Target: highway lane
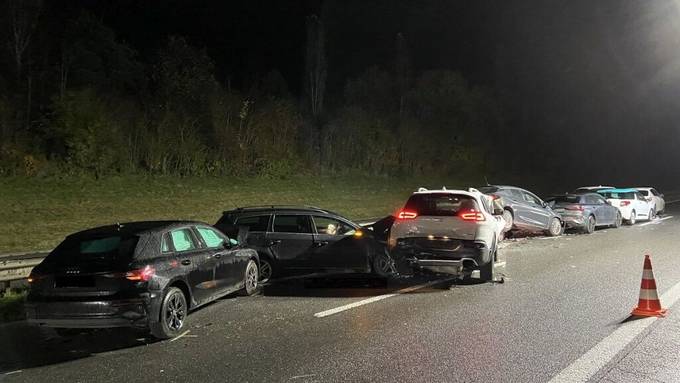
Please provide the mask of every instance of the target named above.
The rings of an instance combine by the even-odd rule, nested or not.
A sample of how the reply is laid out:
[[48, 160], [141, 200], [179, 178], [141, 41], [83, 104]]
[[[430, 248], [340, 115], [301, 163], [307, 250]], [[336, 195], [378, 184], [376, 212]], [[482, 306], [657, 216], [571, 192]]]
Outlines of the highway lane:
[[[66, 339], [55, 336], [50, 330], [39, 330], [19, 324], [0, 326], [0, 369], [4, 374], [2, 381], [33, 381], [49, 375], [51, 381], [252, 381], [326, 382], [331, 381], [454, 381], [517, 382], [548, 381], [621, 326], [637, 301], [644, 253], [651, 254], [660, 295], [680, 281], [680, 209], [676, 203], [668, 209], [669, 219], [648, 225], [599, 230], [591, 235], [568, 235], [555, 239], [533, 238], [505, 242], [502, 254], [507, 259], [506, 284], [453, 284], [446, 282], [430, 285], [424, 279], [402, 278], [385, 287], [360, 286], [363, 282], [320, 282], [310, 286], [293, 280], [268, 286], [260, 297], [223, 299], [190, 315], [190, 332], [175, 341], [153, 342], [131, 332], [107, 331]], [[371, 302], [323, 317], [314, 315], [367, 299]], [[656, 323], [647, 331], [655, 331]]]

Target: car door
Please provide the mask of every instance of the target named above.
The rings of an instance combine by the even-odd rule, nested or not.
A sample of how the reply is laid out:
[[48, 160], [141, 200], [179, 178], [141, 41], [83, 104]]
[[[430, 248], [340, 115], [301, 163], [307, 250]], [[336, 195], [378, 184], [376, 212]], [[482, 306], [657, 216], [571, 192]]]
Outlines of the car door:
[[521, 229], [534, 229], [537, 227], [532, 222], [530, 214], [530, 209], [520, 190], [511, 188], [503, 188], [496, 193], [501, 195], [505, 201], [506, 205], [512, 209], [514, 213], [514, 225]]
[[639, 192], [635, 192], [636, 203], [641, 207], [636, 210], [639, 217], [646, 217], [650, 219], [652, 218], [649, 215], [650, 209], [651, 211], [653, 207], [653, 203], [650, 196], [649, 200], [643, 195]]
[[170, 231], [170, 238], [181, 267], [185, 274], [190, 287], [192, 296], [198, 304], [206, 303], [215, 293], [217, 285], [216, 286], [215, 275], [217, 263], [210, 250], [202, 247], [191, 227], [185, 227], [176, 229]]
[[350, 269], [356, 271], [365, 271], [368, 264], [368, 250], [364, 241], [359, 237], [355, 235], [358, 229], [346, 222], [331, 217], [319, 215], [314, 215], [312, 218], [315, 230], [314, 239], [314, 244], [310, 258], [310, 265], [315, 268], [324, 269], [332, 269], [345, 270]]
[[585, 196], [587, 202], [591, 206], [596, 218], [597, 225], [604, 225], [613, 224], [615, 217], [614, 212], [611, 208], [601, 196], [594, 194]]
[[663, 195], [655, 189], [651, 188], [651, 192], [654, 197], [656, 207], [655, 207], [657, 212], [666, 210], [665, 209], [665, 201]]
[[552, 216], [545, 208], [542, 200], [528, 191], [522, 190], [521, 193], [525, 203], [525, 211], [527, 223], [537, 228], [543, 229], [548, 227]]
[[240, 270], [245, 268], [241, 261], [235, 256], [235, 252], [232, 248], [228, 237], [215, 229], [201, 225], [195, 227], [199, 238], [206, 249], [211, 253], [216, 265], [215, 275], [216, 289], [221, 291], [230, 289], [241, 280], [241, 275]]
[[267, 233], [267, 245], [279, 264], [282, 268], [297, 269], [309, 269], [308, 258], [314, 242], [313, 230], [310, 216], [306, 214], [296, 214], [284, 213], [282, 214], [274, 214], [272, 226], [272, 231]]

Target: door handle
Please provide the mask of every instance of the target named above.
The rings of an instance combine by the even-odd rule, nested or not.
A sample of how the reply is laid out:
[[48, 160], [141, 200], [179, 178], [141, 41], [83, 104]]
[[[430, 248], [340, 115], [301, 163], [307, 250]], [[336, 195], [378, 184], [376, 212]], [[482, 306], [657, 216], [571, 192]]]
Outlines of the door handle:
[[187, 266], [185, 265], [190, 265], [191, 263], [192, 262], [188, 259], [184, 259], [186, 260], [182, 260], [181, 263], [181, 264]]
[[269, 246], [273, 246], [281, 243], [281, 240], [273, 240], [269, 242]]
[[320, 241], [322, 242], [317, 242], [316, 245], [318, 247], [322, 247], [328, 245], [328, 242], [326, 241]]
[[221, 258], [223, 254], [219, 253], [215, 254], [212, 256], [217, 259], [220, 259]]

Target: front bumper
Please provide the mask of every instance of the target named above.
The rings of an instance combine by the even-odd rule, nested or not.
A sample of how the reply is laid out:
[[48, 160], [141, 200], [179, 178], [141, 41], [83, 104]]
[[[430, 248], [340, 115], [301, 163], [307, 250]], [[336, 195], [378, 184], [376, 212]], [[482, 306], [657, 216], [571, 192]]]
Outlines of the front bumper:
[[426, 270], [434, 273], [456, 275], [461, 275], [466, 271], [475, 270], [491, 261], [491, 250], [484, 242], [466, 241], [458, 241], [461, 246], [455, 246], [450, 249], [443, 249], [440, 247], [427, 247], [417, 243], [399, 244], [399, 240], [397, 245], [392, 251], [394, 258], [398, 261], [403, 261], [413, 269]]
[[133, 299], [96, 301], [88, 301], [42, 300], [28, 299], [25, 306], [27, 321], [30, 323], [48, 327], [71, 328], [100, 328], [123, 327], [137, 327], [146, 328], [149, 324], [149, 319], [159, 317], [159, 299], [151, 299], [147, 296]]

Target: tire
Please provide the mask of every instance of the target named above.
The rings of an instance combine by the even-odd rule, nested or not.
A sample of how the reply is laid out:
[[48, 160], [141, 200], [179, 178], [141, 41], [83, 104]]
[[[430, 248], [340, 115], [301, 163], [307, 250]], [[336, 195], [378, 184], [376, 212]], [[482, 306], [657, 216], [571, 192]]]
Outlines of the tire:
[[652, 220], [656, 218], [655, 208], [652, 208], [649, 213], [648, 216], [648, 220]]
[[614, 224], [611, 226], [614, 228], [618, 228], [622, 225], [623, 219], [621, 214], [620, 211], [617, 211], [617, 216], [616, 216]]
[[246, 296], [252, 296], [258, 292], [259, 284], [258, 282], [259, 280], [260, 273], [259, 273], [257, 264], [253, 259], [249, 260], [245, 270], [243, 284], [244, 282], [244, 286], [240, 293], [241, 295]]
[[636, 213], [634, 210], [631, 212], [631, 216], [629, 220], [626, 221], [627, 225], [634, 225], [636, 222]]
[[265, 256], [260, 256], [259, 279], [259, 283], [266, 283], [274, 277], [275, 273], [274, 267], [273, 263], [269, 257]]
[[480, 279], [486, 282], [492, 282], [494, 277], [493, 272], [494, 263], [497, 257], [497, 248], [495, 248], [490, 256], [490, 261], [480, 267]]
[[379, 253], [375, 255], [372, 261], [372, 270], [373, 274], [383, 278], [389, 278], [396, 274], [396, 270], [393, 259], [387, 254], [387, 249], [383, 253]]
[[178, 287], [170, 287], [165, 294], [161, 306], [159, 317], [157, 322], [151, 323], [150, 328], [152, 335], [159, 339], [164, 339], [173, 338], [181, 334], [186, 327], [186, 319], [188, 312], [188, 306], [183, 292]]
[[514, 221], [513, 213], [509, 210], [505, 209], [502, 216], [506, 223], [504, 228], [504, 232], [508, 232], [512, 229]]
[[547, 234], [552, 237], [561, 235], [563, 231], [563, 227], [561, 221], [557, 218], [553, 218], [550, 223], [549, 227], [547, 231]]
[[584, 228], [584, 233], [588, 234], [592, 234], [594, 232], [596, 225], [596, 220], [594, 216], [592, 215], [591, 214], [588, 218], [588, 219]]

